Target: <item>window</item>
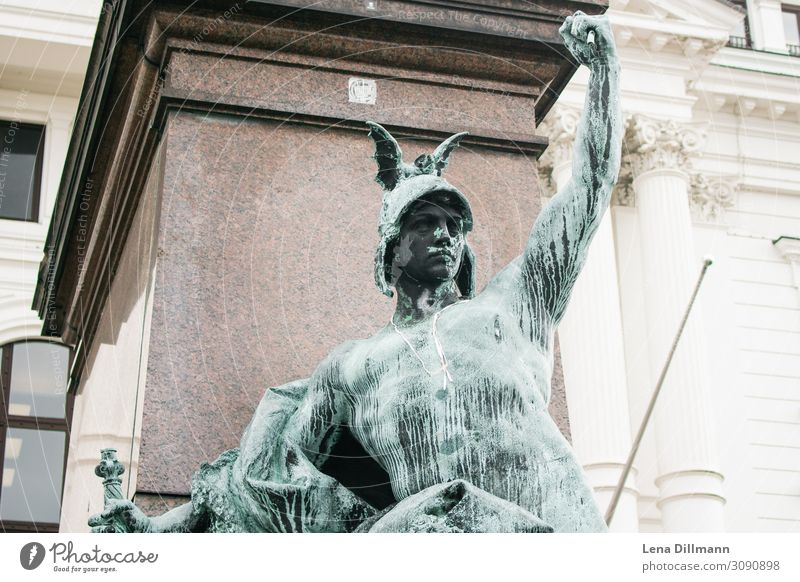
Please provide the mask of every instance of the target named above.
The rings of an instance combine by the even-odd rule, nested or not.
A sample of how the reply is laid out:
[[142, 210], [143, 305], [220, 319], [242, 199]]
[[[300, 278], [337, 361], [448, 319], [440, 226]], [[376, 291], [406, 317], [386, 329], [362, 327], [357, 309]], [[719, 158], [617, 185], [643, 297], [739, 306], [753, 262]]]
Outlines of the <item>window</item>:
[[72, 404], [72, 398], [66, 391], [71, 354], [67, 346], [44, 340], [27, 340], [0, 347], [0, 394], [0, 449], [3, 453], [3, 462], [0, 469], [0, 532], [22, 531], [57, 532], [58, 526]]
[[730, 1], [745, 12], [743, 20], [738, 23], [736, 27], [729, 36], [728, 45], [735, 48], [751, 48], [751, 40], [746, 2], [745, 0], [732, 0]]
[[786, 5], [782, 5], [782, 12], [786, 45], [789, 53], [795, 56], [800, 56], [800, 6]]
[[25, 124], [14, 121], [0, 121], [0, 218], [27, 221], [38, 221], [44, 138], [44, 126]]

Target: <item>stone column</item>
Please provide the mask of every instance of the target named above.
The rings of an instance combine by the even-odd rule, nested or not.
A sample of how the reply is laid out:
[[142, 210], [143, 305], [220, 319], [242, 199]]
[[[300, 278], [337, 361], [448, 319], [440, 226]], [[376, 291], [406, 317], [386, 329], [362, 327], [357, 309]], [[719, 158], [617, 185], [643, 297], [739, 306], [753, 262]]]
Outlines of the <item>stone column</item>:
[[[646, 387], [649, 395], [654, 388], [689, 300], [701, 266], [694, 252], [689, 200], [690, 175], [688, 154], [699, 149], [703, 135], [697, 128], [636, 116], [629, 126], [626, 142], [628, 147], [641, 236], [649, 356], [651, 361], [651, 386]], [[704, 333], [701, 322], [701, 298], [695, 305], [667, 375], [654, 415], [658, 461], [659, 505], [664, 532], [724, 531], [722, 483], [708, 397], [709, 380], [706, 366]]]
[[[574, 447], [592, 485], [601, 512], [606, 511], [631, 445], [631, 440], [617, 271], [610, 211], [606, 212], [590, 247], [587, 261], [576, 283], [565, 315], [559, 327], [558, 332]], [[549, 167], [552, 186], [558, 191], [565, 187], [571, 176], [571, 153], [580, 112], [575, 110], [560, 108], [551, 114], [544, 128], [551, 140], [543, 164]], [[628, 479], [611, 525], [611, 531], [638, 532], [637, 494], [633, 472]]]

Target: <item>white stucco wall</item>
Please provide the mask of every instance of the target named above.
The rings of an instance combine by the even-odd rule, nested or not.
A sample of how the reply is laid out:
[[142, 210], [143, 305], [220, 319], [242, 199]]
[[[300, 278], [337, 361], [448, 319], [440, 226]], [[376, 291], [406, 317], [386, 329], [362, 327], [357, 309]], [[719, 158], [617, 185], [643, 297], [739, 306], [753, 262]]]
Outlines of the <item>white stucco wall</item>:
[[[708, 439], [716, 453], [716, 469], [721, 475], [725, 531], [800, 531], [800, 297], [797, 247], [773, 245], [776, 238], [800, 236], [800, 58], [766, 52], [728, 48], [718, 41], [719, 32], [736, 21], [736, 12], [716, 0], [692, 2], [649, 0], [612, 1], [610, 14], [621, 53], [623, 72], [623, 107], [632, 124], [636, 117], [675, 121], [679, 126], [704, 133], [700, 147], [686, 149], [687, 163], [676, 169], [693, 178], [689, 194], [692, 204], [691, 244], [697, 264], [689, 266], [698, 273], [704, 256], [713, 254], [715, 262], [708, 273], [693, 314], [704, 328], [703, 362], [708, 372], [706, 394], [710, 403], [699, 431], [714, 430]], [[658, 339], [649, 323], [644, 272], [642, 212], [634, 197], [631, 204], [611, 208], [624, 341], [631, 434], [635, 433], [653, 387], [653, 368], [660, 369], [664, 361], [648, 353], [647, 346]], [[662, 514], [665, 490], [657, 485], [660, 468], [669, 454], [663, 418], [653, 417], [635, 465], [639, 514], [638, 531], [671, 531]], [[757, 18], [763, 2], [752, 2], [748, 10], [757, 47], [775, 31], [763, 28], [773, 15]], [[580, 107], [586, 83], [585, 71], [575, 77], [559, 102], [559, 107]], [[576, 445], [605, 437], [573, 422]], [[729, 197], [712, 208], [716, 213], [703, 212], [698, 202], [722, 192]], [[701, 502], [693, 519], [702, 531], [708, 518]], [[698, 499], [712, 499], [712, 492], [697, 484]], [[712, 187], [694, 187], [697, 175], [705, 178]], [[567, 384], [568, 395], [587, 388]], [[582, 365], [565, 357], [565, 368]], [[635, 148], [630, 132], [626, 147]]]

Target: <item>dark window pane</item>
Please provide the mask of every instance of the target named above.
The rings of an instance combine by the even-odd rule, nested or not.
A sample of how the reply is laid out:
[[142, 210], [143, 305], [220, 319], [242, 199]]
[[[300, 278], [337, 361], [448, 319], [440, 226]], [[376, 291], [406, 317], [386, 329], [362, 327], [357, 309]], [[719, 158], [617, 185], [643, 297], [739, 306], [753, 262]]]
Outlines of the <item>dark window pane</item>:
[[65, 418], [66, 385], [69, 361], [69, 349], [62, 345], [46, 342], [21, 342], [13, 345], [13, 353], [11, 369], [10, 392], [8, 415], [31, 416], [54, 418]]
[[40, 164], [36, 163], [40, 150], [40, 142], [44, 136], [44, 128], [40, 126], [33, 126], [12, 121], [0, 121], [0, 218], [28, 220], [37, 221], [40, 174]]
[[59, 517], [65, 442], [65, 433], [57, 431], [7, 428], [2, 484], [0, 495], [0, 519], [7, 520], [58, 523]]

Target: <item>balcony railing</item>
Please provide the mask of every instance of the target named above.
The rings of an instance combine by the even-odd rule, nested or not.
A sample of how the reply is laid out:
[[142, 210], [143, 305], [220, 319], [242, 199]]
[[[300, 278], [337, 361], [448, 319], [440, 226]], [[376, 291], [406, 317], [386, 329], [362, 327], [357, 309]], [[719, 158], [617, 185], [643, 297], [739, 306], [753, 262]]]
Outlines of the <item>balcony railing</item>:
[[747, 37], [734, 36], [730, 36], [727, 43], [727, 46], [734, 48], [746, 49], [750, 48], [750, 43]]
[[[726, 46], [739, 49], [753, 49], [747, 37], [734, 36], [730, 36]], [[795, 57], [800, 57], [800, 45], [792, 44], [787, 44], [786, 46], [788, 54]]]

